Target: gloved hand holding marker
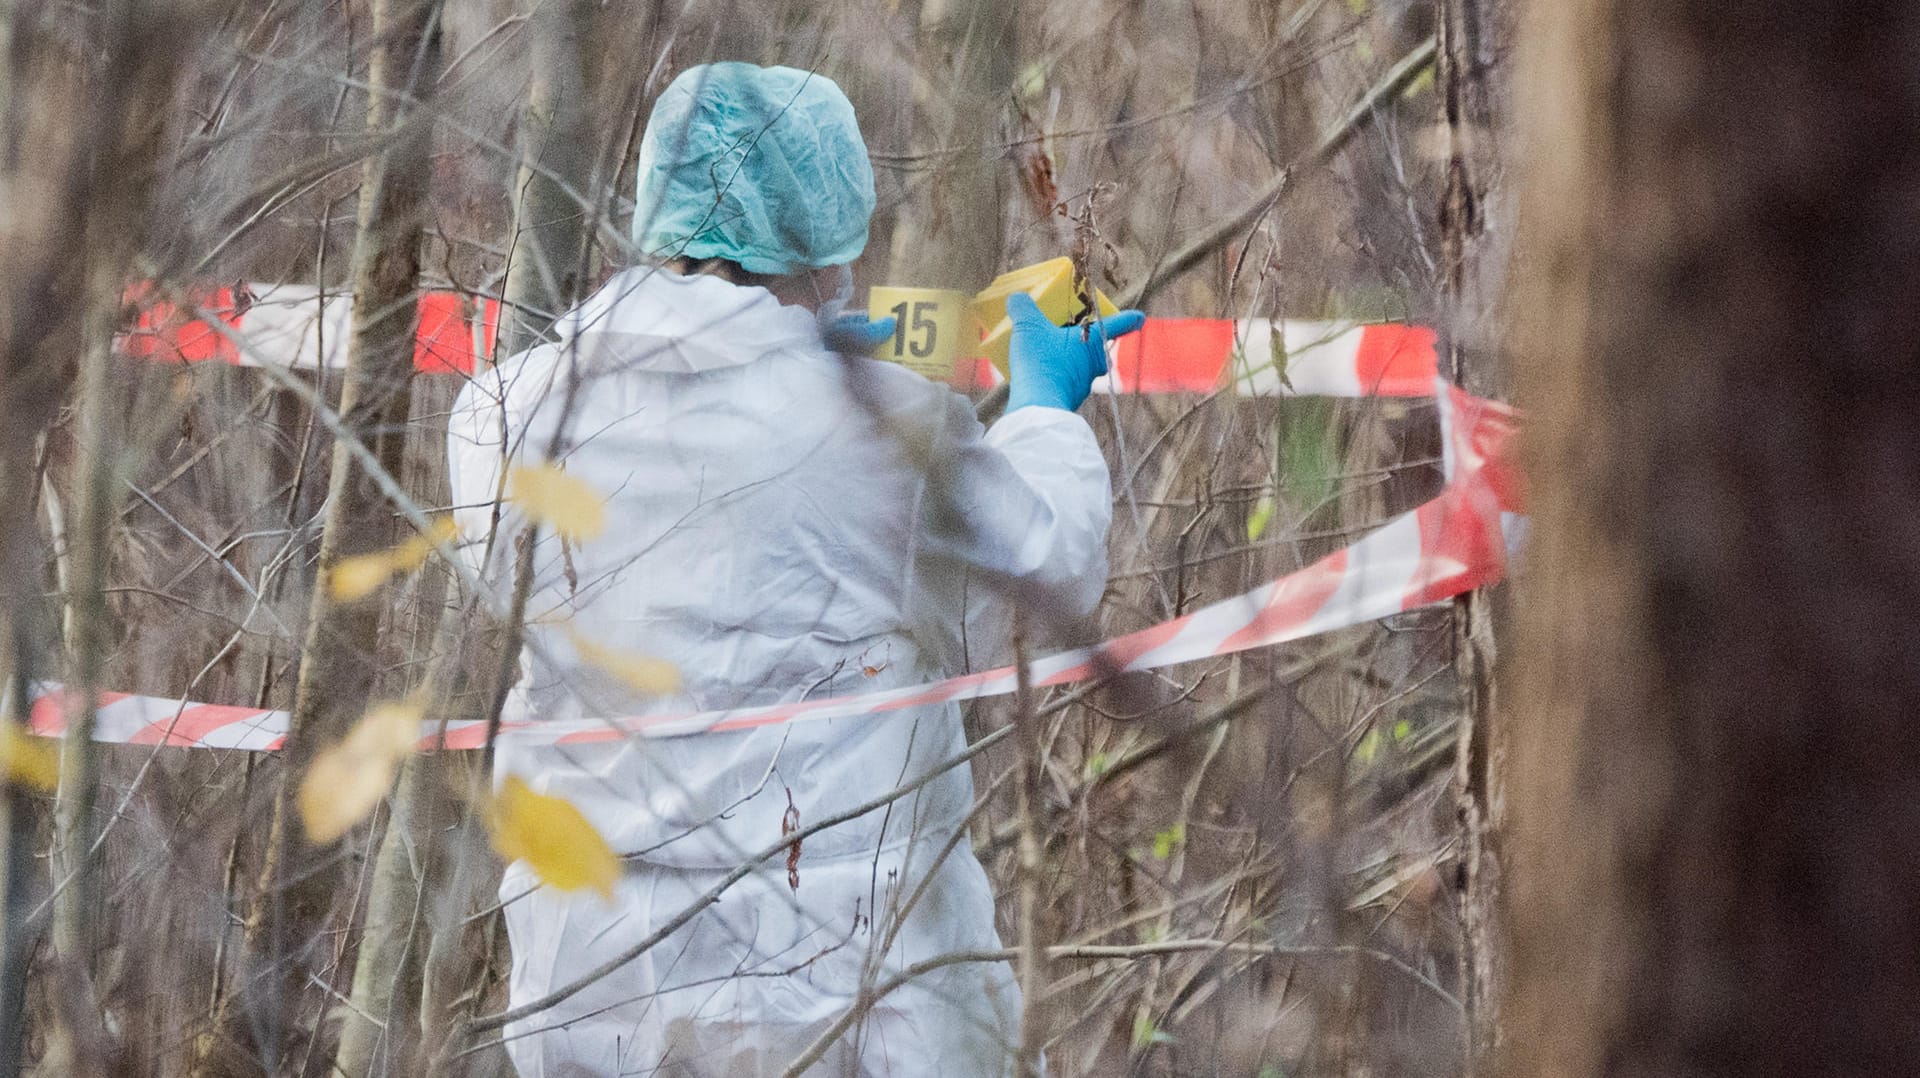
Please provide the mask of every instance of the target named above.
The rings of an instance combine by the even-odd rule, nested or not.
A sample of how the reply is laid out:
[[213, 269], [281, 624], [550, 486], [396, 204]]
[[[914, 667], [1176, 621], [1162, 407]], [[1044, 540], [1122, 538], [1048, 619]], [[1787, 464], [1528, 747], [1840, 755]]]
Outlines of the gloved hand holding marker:
[[1075, 412], [1090, 393], [1092, 381], [1107, 372], [1106, 341], [1139, 330], [1145, 321], [1141, 311], [1122, 311], [1107, 317], [1056, 327], [1027, 292], [1015, 292], [1007, 297], [1006, 308], [1011, 327], [1008, 363], [1009, 388], [1008, 413], [1023, 407], [1052, 407]]
[[[1139, 311], [1121, 311], [1102, 293], [1093, 289], [1091, 304], [1100, 317], [1095, 319], [1070, 259], [1062, 257], [1003, 273], [974, 297], [943, 290], [875, 287], [869, 299], [870, 322], [852, 315], [826, 334], [830, 346], [852, 353], [863, 340], [873, 341], [872, 354], [907, 366], [937, 380], [972, 381], [970, 355], [983, 356], [1008, 379], [1007, 410], [1034, 405], [1075, 411], [1088, 395], [1093, 380], [1106, 372], [1105, 342], [1139, 329], [1145, 320]], [[978, 341], [963, 351], [961, 339]]]
[[829, 350], [846, 355], [865, 355], [873, 352], [896, 334], [896, 319], [890, 316], [872, 320], [860, 313], [847, 313], [839, 316], [823, 326], [823, 342]]

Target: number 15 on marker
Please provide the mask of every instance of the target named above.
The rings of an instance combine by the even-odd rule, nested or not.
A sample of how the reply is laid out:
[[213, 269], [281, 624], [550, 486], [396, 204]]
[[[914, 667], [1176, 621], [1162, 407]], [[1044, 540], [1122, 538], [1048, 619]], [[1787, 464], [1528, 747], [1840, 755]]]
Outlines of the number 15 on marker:
[[960, 292], [929, 289], [877, 287], [870, 290], [869, 318], [893, 317], [896, 321], [894, 334], [876, 349], [876, 357], [899, 363], [933, 380], [950, 382], [956, 377], [956, 362], [960, 357], [960, 343], [968, 321], [968, 297]]

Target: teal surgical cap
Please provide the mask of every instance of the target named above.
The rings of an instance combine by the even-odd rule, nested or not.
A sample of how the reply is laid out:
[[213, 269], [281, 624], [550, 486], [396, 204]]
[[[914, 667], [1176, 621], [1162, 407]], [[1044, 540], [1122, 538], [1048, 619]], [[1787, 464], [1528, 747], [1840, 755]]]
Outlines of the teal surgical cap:
[[633, 238], [647, 256], [726, 259], [754, 273], [783, 274], [852, 262], [864, 249], [876, 200], [872, 172], [851, 103], [833, 81], [819, 74], [791, 68], [724, 62], [697, 66], [676, 77], [656, 102], [639, 150]]

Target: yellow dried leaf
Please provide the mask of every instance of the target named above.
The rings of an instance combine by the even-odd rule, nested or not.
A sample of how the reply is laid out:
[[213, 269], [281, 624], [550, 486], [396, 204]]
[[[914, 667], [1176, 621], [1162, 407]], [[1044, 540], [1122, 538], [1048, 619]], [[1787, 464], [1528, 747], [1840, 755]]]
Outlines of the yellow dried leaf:
[[386, 755], [398, 760], [411, 754], [418, 745], [424, 714], [422, 707], [415, 703], [389, 701], [373, 706], [343, 742], [365, 752]]
[[8, 782], [44, 792], [51, 792], [58, 787], [60, 769], [58, 743], [54, 740], [33, 736], [13, 723], [0, 724], [0, 766]]
[[443, 516], [434, 520], [427, 534], [416, 534], [393, 549], [392, 558], [396, 571], [412, 571], [425, 563], [440, 543], [452, 543], [458, 536], [458, 530], [451, 516]]
[[327, 580], [329, 593], [337, 600], [351, 602], [373, 594], [393, 576], [415, 570], [430, 557], [438, 543], [451, 541], [457, 537], [457, 529], [451, 517], [442, 517], [435, 521], [427, 535], [415, 535], [389, 550], [342, 559], [328, 571]]
[[528, 518], [551, 527], [564, 538], [578, 543], [598, 537], [605, 529], [605, 499], [588, 484], [568, 474], [553, 464], [515, 466], [508, 474], [507, 496]]
[[673, 664], [659, 659], [639, 655], [596, 643], [568, 627], [567, 635], [582, 660], [614, 676], [636, 693], [658, 696], [668, 695], [678, 690], [680, 683], [679, 672]]
[[369, 815], [392, 786], [399, 765], [416, 747], [423, 715], [417, 704], [388, 703], [375, 706], [341, 741], [320, 751], [303, 776], [296, 803], [308, 838], [318, 845], [336, 840]]
[[352, 751], [343, 743], [324, 748], [308, 767], [297, 795], [298, 808], [308, 839], [316, 844], [330, 843], [341, 837], [369, 815], [392, 785], [398, 764], [392, 757], [370, 755]]
[[620, 861], [596, 829], [575, 806], [565, 800], [535, 792], [517, 777], [508, 775], [496, 797], [489, 818], [494, 849], [505, 859], [525, 861], [544, 882], [562, 891], [590, 889], [611, 900], [620, 872]]
[[378, 590], [399, 569], [390, 551], [345, 558], [334, 564], [327, 572], [327, 585], [329, 593], [336, 601], [351, 602], [364, 598]]

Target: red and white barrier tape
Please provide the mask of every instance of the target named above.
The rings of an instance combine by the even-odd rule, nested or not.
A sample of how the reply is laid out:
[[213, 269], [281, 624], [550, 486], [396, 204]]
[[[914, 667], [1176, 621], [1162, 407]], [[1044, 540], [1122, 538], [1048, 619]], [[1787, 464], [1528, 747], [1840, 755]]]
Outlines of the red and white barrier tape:
[[1438, 373], [1434, 330], [1416, 325], [1260, 319], [1149, 319], [1139, 332], [1117, 340], [1109, 376], [1116, 391], [1126, 393], [1207, 393], [1228, 385], [1245, 396], [1424, 397], [1431, 395]]
[[[305, 285], [240, 283], [195, 296], [193, 305], [184, 310], [172, 303], [145, 300], [138, 289], [128, 299], [139, 311], [134, 325], [116, 340], [121, 354], [169, 363], [212, 362], [252, 366], [268, 361], [284, 367], [339, 369], [344, 367], [351, 330], [352, 294]], [[421, 293], [414, 368], [423, 373], [473, 373], [480, 358], [491, 355], [497, 332], [499, 303], [448, 291]], [[189, 313], [196, 309], [215, 313], [231, 332], [245, 337], [250, 350], [243, 354], [231, 338]]]
[[[1313, 564], [1246, 593], [1096, 646], [1054, 654], [1030, 664], [1035, 685], [1058, 686], [1113, 673], [1148, 670], [1278, 644], [1412, 610], [1496, 581], [1506, 569], [1506, 532], [1523, 508], [1523, 490], [1509, 458], [1517, 418], [1510, 408], [1445, 385], [1439, 399], [1446, 436], [1447, 484], [1439, 496]], [[885, 714], [927, 705], [1013, 693], [1016, 670], [1007, 667], [927, 684], [843, 697], [684, 715], [657, 715], [610, 720], [504, 723], [499, 736], [525, 744], [575, 744], [639, 737], [674, 737], [823, 719]], [[101, 694], [94, 737], [105, 742], [275, 751], [284, 743], [289, 713], [122, 694]], [[64, 731], [65, 709], [59, 685], [39, 685], [30, 723], [35, 734], [58, 735]], [[476, 748], [485, 740], [484, 722], [449, 723], [446, 748]], [[438, 734], [421, 747], [436, 747]]]
[[[1423, 326], [1340, 322], [1153, 318], [1139, 332], [1117, 341], [1110, 374], [1096, 385], [1124, 393], [1212, 392], [1229, 384], [1241, 395], [1366, 396], [1426, 397], [1437, 375], [1434, 331]], [[250, 348], [243, 354], [230, 338], [172, 304], [130, 297], [139, 312], [135, 325], [118, 339], [121, 353], [165, 363], [221, 362], [246, 366], [267, 362], [290, 368], [343, 367], [351, 328], [351, 295], [300, 285], [237, 284], [198, 296], [197, 309], [215, 313], [231, 332], [244, 336]], [[422, 293], [415, 365], [419, 371], [472, 373], [491, 354], [497, 331], [499, 303], [448, 291]], [[989, 364], [979, 360], [975, 376], [982, 385], [998, 380]]]

